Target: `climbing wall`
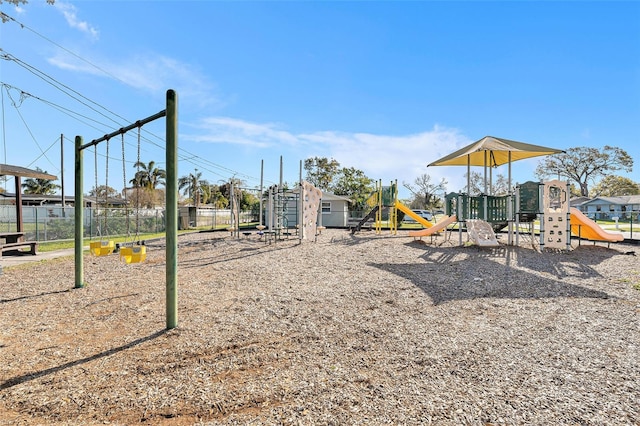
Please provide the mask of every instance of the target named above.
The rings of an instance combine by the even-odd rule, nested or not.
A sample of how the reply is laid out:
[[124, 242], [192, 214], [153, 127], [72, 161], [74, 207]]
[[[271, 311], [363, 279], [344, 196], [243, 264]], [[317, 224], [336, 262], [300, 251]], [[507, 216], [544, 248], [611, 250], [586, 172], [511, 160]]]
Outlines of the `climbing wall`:
[[302, 238], [305, 239], [310, 237], [315, 238], [317, 227], [318, 207], [319, 208], [322, 196], [322, 191], [318, 189], [310, 183], [306, 181], [303, 181], [302, 202], [302, 217], [303, 221]]
[[541, 247], [546, 248], [565, 250], [570, 248], [569, 201], [567, 182], [557, 180], [553, 180], [544, 183], [543, 206], [543, 225], [544, 233], [541, 232]]

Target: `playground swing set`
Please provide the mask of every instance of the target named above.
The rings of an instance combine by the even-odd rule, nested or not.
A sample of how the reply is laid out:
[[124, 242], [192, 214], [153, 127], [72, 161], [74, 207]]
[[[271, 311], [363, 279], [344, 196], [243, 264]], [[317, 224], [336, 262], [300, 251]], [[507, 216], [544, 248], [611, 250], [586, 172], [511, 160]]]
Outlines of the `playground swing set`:
[[[166, 329], [177, 328], [177, 232], [178, 228], [177, 141], [177, 92], [169, 89], [166, 93], [166, 108], [160, 112], [84, 144], [82, 136], [75, 136], [75, 207], [74, 216], [75, 222], [74, 243], [75, 277], [75, 288], [85, 288], [83, 241], [84, 230], [83, 159], [84, 149], [106, 142], [105, 174], [108, 183], [109, 139], [118, 135], [122, 136], [123, 179], [126, 187], [126, 180], [124, 146], [124, 134], [133, 129], [138, 128], [138, 165], [140, 161], [140, 134], [141, 126], [166, 116], [166, 198], [165, 215], [166, 225], [165, 229], [166, 247], [165, 251], [166, 265]], [[105, 210], [103, 229], [99, 227], [100, 241], [90, 242], [90, 253], [95, 256], [105, 256], [114, 252], [116, 247], [111, 240], [105, 238], [108, 234]], [[126, 242], [119, 249], [121, 258], [127, 263], [138, 263], [144, 261], [146, 256], [146, 248], [142, 243]], [[139, 206], [136, 212], [136, 240], [139, 232]], [[127, 238], [130, 230], [128, 205], [126, 206], [127, 226]], [[96, 166], [95, 179], [97, 192], [97, 154], [94, 149]], [[105, 190], [105, 208], [107, 203], [107, 195]]]
[[[136, 195], [136, 221], [135, 236], [131, 239], [131, 224], [126, 187], [127, 183], [126, 172], [125, 143], [124, 136], [126, 132], [121, 132], [121, 139], [124, 199], [126, 237], [124, 242], [116, 244], [110, 237], [108, 225], [108, 193], [107, 189], [109, 180], [109, 146], [110, 138], [105, 140], [106, 151], [105, 156], [105, 172], [104, 199], [101, 210], [99, 205], [98, 162], [97, 143], [94, 147], [94, 176], [97, 206], [96, 213], [97, 232], [99, 240], [90, 242], [90, 253], [95, 257], [106, 256], [118, 251], [120, 259], [127, 264], [143, 262], [146, 258], [146, 247], [143, 241], [139, 241], [139, 213], [140, 199], [139, 195], [140, 185], [135, 185]], [[137, 128], [137, 148], [136, 177], [140, 173], [141, 124]], [[101, 214], [103, 220], [101, 225]]]

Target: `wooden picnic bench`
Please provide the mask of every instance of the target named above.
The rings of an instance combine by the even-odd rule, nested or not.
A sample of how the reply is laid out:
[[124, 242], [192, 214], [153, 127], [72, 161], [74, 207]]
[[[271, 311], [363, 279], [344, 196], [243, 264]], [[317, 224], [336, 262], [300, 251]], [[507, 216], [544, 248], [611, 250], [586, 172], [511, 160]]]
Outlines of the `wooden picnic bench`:
[[[5, 252], [12, 252], [19, 251], [22, 253], [29, 253], [32, 255], [36, 255], [37, 248], [38, 244], [36, 241], [24, 241], [24, 232], [7, 232], [3, 233], [0, 233], [0, 251], [3, 256]], [[26, 252], [22, 251], [22, 249], [27, 248], [30, 249]]]

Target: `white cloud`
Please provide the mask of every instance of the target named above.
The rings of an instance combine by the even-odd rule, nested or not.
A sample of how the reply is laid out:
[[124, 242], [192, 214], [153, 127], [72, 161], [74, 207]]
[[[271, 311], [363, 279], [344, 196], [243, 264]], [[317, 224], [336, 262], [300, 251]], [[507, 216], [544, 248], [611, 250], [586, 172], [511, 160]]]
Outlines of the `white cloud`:
[[85, 60], [61, 51], [54, 56], [48, 59], [49, 63], [65, 70], [102, 76], [107, 76], [136, 89], [153, 94], [163, 93], [170, 88], [175, 89], [180, 95], [182, 99], [188, 99], [189, 103], [199, 107], [219, 102], [213, 94], [214, 86], [203, 73], [189, 64], [164, 56], [156, 54], [149, 54], [126, 58], [120, 57], [116, 60], [94, 58]]
[[404, 182], [412, 184], [416, 177], [426, 173], [430, 175], [433, 181], [439, 181], [444, 177], [449, 183], [449, 190], [458, 190], [464, 186], [464, 180], [462, 176], [466, 171], [449, 167], [432, 167], [427, 169], [427, 164], [440, 158], [458, 149], [466, 144], [471, 143], [469, 139], [462, 135], [455, 129], [443, 128], [435, 125], [433, 129], [416, 134], [406, 135], [378, 135], [367, 133], [347, 133], [325, 132], [303, 135], [301, 137], [317, 144], [316, 148], [321, 150], [316, 155], [322, 155], [322, 148], [326, 147], [334, 158], [344, 166], [353, 167], [363, 170], [369, 177], [382, 179], [384, 185], [393, 180], [397, 180], [400, 186]]
[[397, 179], [400, 186], [404, 182], [412, 184], [416, 177], [428, 173], [434, 182], [444, 178], [449, 182], [448, 189], [454, 192], [464, 187], [466, 169], [450, 167], [432, 167], [427, 170], [427, 164], [452, 152], [471, 142], [457, 130], [435, 126], [431, 130], [409, 135], [379, 135], [367, 133], [354, 133], [330, 131], [296, 134], [287, 131], [272, 123], [254, 123], [227, 117], [209, 117], [192, 126], [199, 132], [195, 134], [181, 134], [183, 140], [221, 144], [249, 146], [258, 149], [274, 150], [295, 149], [296, 153], [306, 158], [315, 156], [334, 158], [344, 167], [354, 167], [364, 171], [367, 176], [376, 179], [382, 179], [384, 184]]
[[185, 138], [196, 142], [220, 143], [250, 146], [262, 148], [272, 147], [281, 143], [294, 144], [300, 140], [294, 135], [286, 131], [277, 129], [276, 124], [262, 124], [252, 123], [237, 119], [226, 117], [211, 117], [204, 119], [199, 123], [194, 126], [204, 132], [197, 135], [186, 135]]
[[96, 40], [99, 34], [98, 30], [86, 21], [80, 20], [77, 15], [77, 10], [75, 6], [69, 3], [62, 2], [57, 0], [54, 4], [55, 8], [60, 11], [63, 15], [69, 26], [78, 30], [88, 35], [93, 39]]
[[[119, 51], [110, 56], [98, 53], [99, 49], [88, 50], [77, 47], [75, 52], [59, 50], [53, 56], [48, 59], [49, 63], [64, 70], [110, 78], [135, 89], [152, 95], [164, 94], [167, 89], [175, 89], [180, 95], [181, 101], [195, 108], [200, 108], [213, 105], [219, 107], [221, 103], [220, 99], [215, 93], [215, 86], [207, 76], [194, 65], [151, 51], [136, 55], [122, 56]], [[77, 29], [97, 40], [98, 30], [88, 22], [79, 19], [77, 8], [72, 4], [57, 0], [54, 5], [64, 16], [70, 27]]]

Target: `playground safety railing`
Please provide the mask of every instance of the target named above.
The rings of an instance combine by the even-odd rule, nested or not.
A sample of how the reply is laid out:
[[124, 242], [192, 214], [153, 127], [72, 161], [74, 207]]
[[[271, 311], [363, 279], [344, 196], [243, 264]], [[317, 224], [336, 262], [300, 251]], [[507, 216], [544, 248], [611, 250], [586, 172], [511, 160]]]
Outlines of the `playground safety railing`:
[[462, 193], [450, 193], [445, 196], [445, 206], [447, 215], [455, 215], [462, 221], [469, 219], [480, 219], [492, 222], [505, 222], [509, 219], [508, 215], [509, 211], [509, 201], [511, 197], [513, 207], [513, 197], [505, 196], [492, 196], [484, 195], [472, 196]]

